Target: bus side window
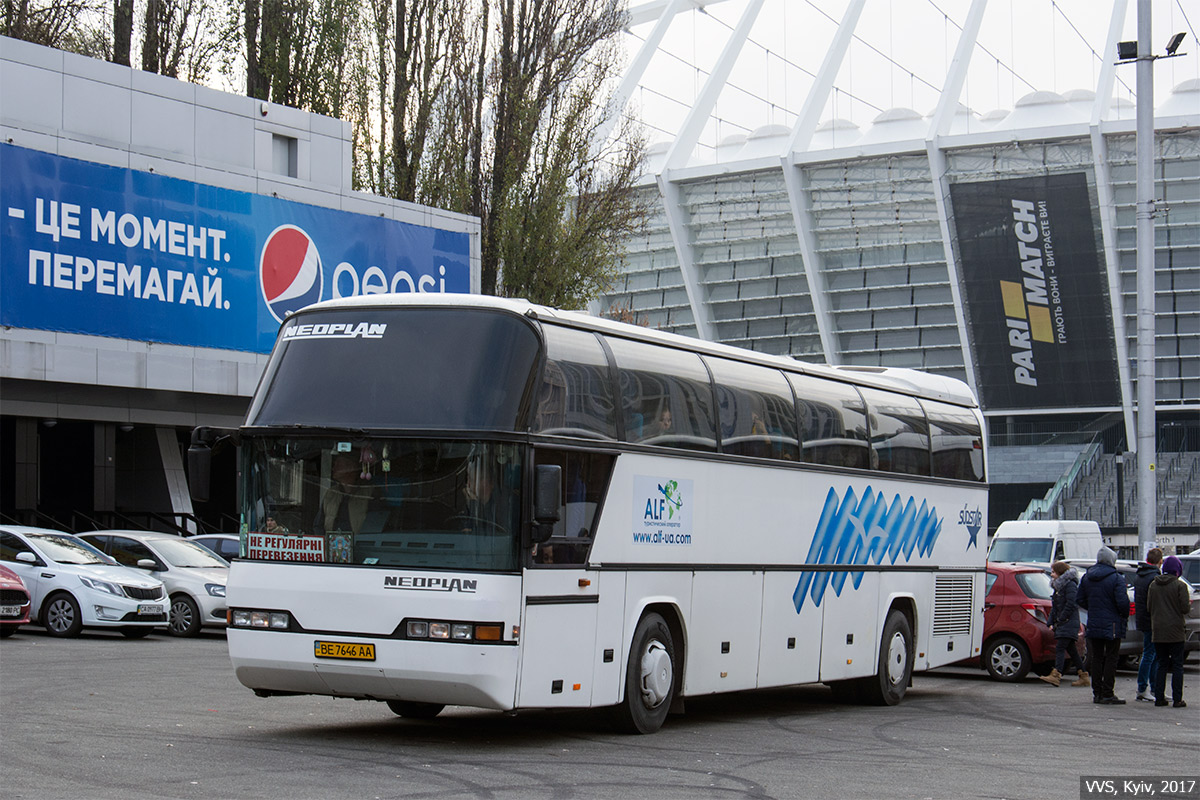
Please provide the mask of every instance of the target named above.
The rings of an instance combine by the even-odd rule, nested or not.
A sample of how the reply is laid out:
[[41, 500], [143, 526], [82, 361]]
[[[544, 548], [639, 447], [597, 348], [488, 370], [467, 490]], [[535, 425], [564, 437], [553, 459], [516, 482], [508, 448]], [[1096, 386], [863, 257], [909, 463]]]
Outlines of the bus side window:
[[710, 452], [716, 450], [716, 427], [711, 384], [707, 370], [697, 354], [675, 349], [606, 336], [618, 368], [625, 433], [627, 441]]
[[705, 360], [713, 374], [716, 385], [722, 437], [722, 452], [736, 455], [787, 460], [799, 460], [799, 448], [796, 436], [796, 416], [792, 391], [782, 373], [770, 368], [706, 356]]
[[977, 417], [968, 409], [934, 401], [922, 400], [930, 425], [933, 473], [934, 477], [976, 481], [984, 481], [982, 431]]
[[546, 324], [543, 329], [546, 340], [547, 358], [539, 391], [534, 430], [540, 433], [612, 439], [617, 437], [607, 358], [595, 334]]
[[865, 404], [854, 386], [813, 376], [788, 373], [788, 377], [796, 394], [799, 417], [800, 436], [804, 462], [860, 468], [869, 467], [867, 422]]
[[560, 511], [560, 516], [548, 541], [535, 547], [532, 561], [537, 565], [580, 565], [586, 563], [598, 519], [597, 515], [607, 487], [614, 460], [610, 454], [538, 449], [535, 464], [554, 464], [562, 467], [563, 481], [563, 505]]
[[916, 399], [895, 393], [864, 387], [859, 390], [867, 404], [871, 443], [872, 467], [887, 472], [917, 475], [931, 475], [928, 426], [923, 409]]

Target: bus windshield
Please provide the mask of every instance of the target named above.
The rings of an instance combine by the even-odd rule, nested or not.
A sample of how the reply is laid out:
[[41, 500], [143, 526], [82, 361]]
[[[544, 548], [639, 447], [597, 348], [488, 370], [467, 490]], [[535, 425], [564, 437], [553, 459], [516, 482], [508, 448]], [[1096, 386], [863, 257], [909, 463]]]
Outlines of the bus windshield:
[[297, 313], [286, 321], [246, 421], [251, 426], [299, 426], [344, 429], [503, 431], [524, 431], [527, 394], [541, 346], [533, 325], [522, 318], [490, 311], [416, 307], [397, 314], [394, 310], [365, 308], [325, 309]]
[[241, 468], [244, 524], [243, 555], [248, 559], [460, 570], [514, 571], [520, 568], [518, 556], [522, 463], [518, 445], [484, 442], [342, 437], [254, 436], [243, 439]]

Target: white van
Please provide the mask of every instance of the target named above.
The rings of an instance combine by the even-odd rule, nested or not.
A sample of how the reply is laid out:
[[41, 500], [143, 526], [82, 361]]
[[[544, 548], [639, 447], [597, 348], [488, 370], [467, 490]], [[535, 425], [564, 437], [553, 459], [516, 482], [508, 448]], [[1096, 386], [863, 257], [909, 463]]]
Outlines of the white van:
[[1104, 544], [1098, 524], [1094, 521], [1080, 520], [1046, 520], [1042, 521], [1006, 521], [999, 526], [989, 548], [988, 561], [997, 562], [1038, 564], [1048, 566], [1055, 561], [1069, 561], [1075, 559], [1084, 559], [1094, 563], [1098, 551]]

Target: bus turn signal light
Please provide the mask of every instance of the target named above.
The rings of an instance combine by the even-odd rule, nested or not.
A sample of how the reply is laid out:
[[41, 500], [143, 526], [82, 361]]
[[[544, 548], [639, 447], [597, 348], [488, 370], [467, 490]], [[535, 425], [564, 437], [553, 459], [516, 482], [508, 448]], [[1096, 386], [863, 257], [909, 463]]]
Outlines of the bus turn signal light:
[[483, 641], [499, 641], [501, 638], [501, 625], [475, 625], [475, 639]]

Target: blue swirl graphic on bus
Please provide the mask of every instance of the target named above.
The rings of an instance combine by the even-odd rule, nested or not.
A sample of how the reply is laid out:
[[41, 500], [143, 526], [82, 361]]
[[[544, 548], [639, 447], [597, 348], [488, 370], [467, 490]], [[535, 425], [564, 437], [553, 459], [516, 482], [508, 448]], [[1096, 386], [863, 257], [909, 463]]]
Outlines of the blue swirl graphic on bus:
[[[907, 563], [915, 550], [919, 556], [927, 556], [932, 550], [942, 527], [942, 520], [937, 517], [935, 508], [928, 508], [924, 500], [917, 509], [915, 498], [911, 496], [904, 502], [897, 493], [889, 506], [884, 496], [868, 486], [860, 501], [852, 487], [841, 499], [833, 488], [829, 490], [805, 564], [814, 565], [850, 565], [881, 564], [886, 555], [893, 565], [901, 554]], [[839, 597], [848, 576], [857, 590], [861, 583], [864, 571], [810, 572], [802, 573], [792, 597], [798, 614], [802, 608], [807, 594], [818, 608], [831, 581], [835, 592]]]

